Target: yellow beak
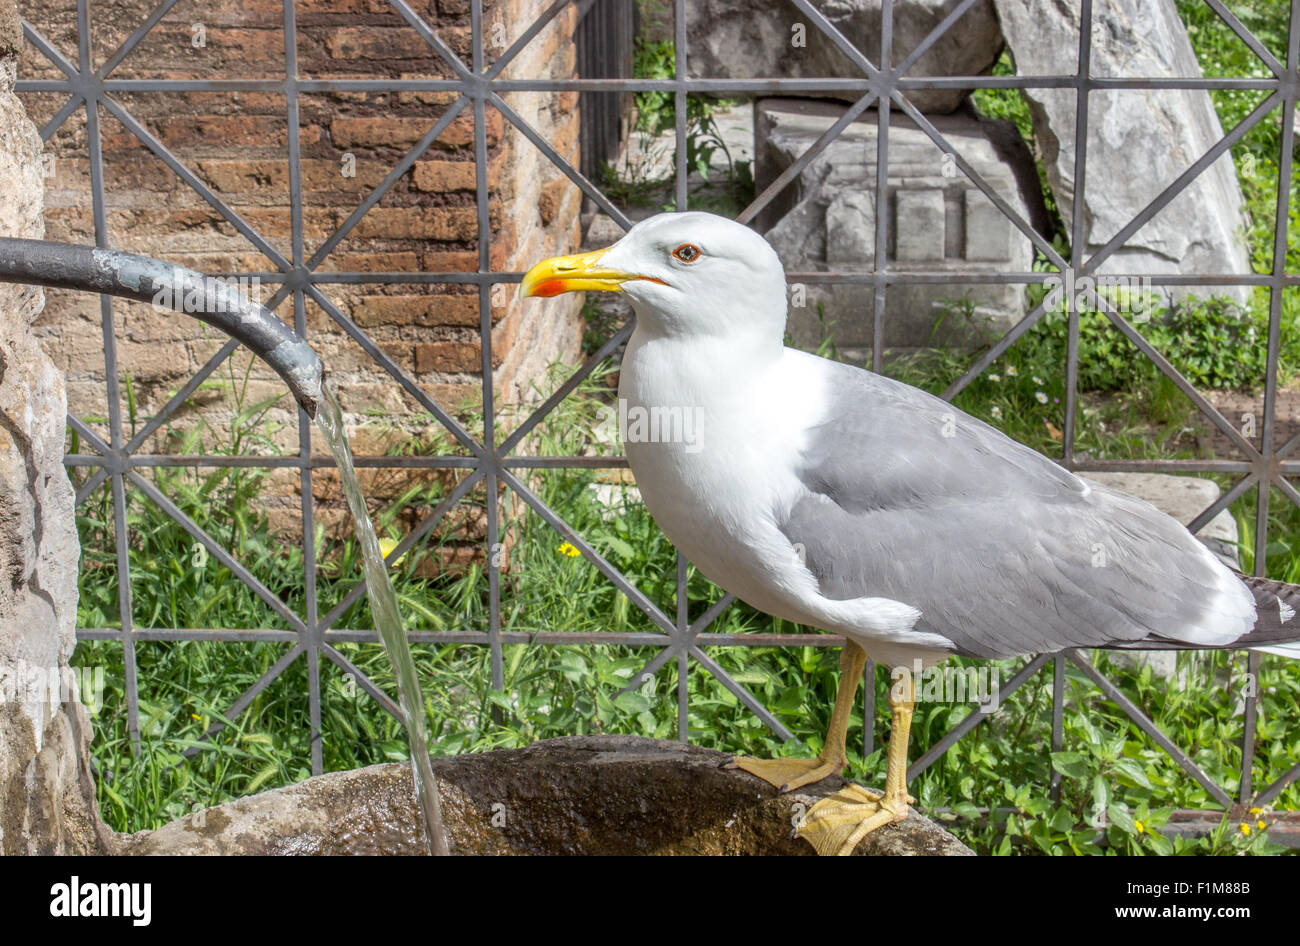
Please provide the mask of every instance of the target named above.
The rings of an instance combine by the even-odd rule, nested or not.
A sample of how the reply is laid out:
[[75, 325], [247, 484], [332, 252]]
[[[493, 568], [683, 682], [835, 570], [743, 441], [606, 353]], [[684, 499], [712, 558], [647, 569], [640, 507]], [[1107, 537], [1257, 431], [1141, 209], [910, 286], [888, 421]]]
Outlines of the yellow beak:
[[519, 292], [519, 298], [536, 297], [552, 297], [566, 292], [590, 290], [609, 291], [621, 291], [622, 284], [630, 280], [645, 279], [663, 284], [661, 280], [600, 266], [600, 260], [608, 252], [608, 248], [587, 253], [548, 259], [536, 264], [524, 275]]

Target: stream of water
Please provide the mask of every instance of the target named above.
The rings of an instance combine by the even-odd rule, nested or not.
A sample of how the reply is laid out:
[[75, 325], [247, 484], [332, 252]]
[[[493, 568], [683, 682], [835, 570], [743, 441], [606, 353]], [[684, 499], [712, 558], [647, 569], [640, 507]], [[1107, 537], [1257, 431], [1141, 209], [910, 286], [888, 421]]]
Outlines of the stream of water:
[[437, 785], [431, 768], [426, 735], [425, 705], [414, 663], [400, 615], [398, 601], [357, 479], [340, 406], [330, 384], [325, 382], [315, 422], [327, 441], [336, 462], [344, 492], [355, 523], [355, 531], [362, 554], [367, 592], [375, 625], [394, 670], [410, 749], [416, 796], [431, 854], [444, 856], [448, 853]]

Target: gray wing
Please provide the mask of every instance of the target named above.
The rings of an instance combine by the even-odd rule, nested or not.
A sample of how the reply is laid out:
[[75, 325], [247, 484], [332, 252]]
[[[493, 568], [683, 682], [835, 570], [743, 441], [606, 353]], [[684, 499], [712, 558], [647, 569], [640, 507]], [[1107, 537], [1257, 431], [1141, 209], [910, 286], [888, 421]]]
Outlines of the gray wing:
[[1133, 497], [1084, 481], [1029, 448], [927, 393], [853, 367], [828, 362], [836, 402], [826, 423], [813, 430], [800, 474], [811, 495], [795, 504], [781, 530], [804, 550], [804, 561], [829, 599], [883, 596], [912, 605], [923, 613], [918, 628], [946, 636], [960, 654], [990, 658], [1164, 638], [1183, 641], [1209, 639], [1230, 625], [1243, 634], [1253, 622], [1230, 597], [1211, 595], [1227, 575], [1177, 521]]

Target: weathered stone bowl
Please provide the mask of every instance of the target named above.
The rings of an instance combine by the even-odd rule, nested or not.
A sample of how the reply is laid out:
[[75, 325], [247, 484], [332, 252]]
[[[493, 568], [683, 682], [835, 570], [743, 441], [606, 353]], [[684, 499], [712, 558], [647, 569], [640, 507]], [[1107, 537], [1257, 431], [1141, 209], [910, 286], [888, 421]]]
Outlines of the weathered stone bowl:
[[[779, 796], [771, 786], [744, 771], [723, 768], [729, 757], [713, 750], [633, 736], [585, 736], [548, 740], [526, 748], [434, 760], [453, 855], [535, 854], [614, 855], [812, 855], [811, 845], [792, 836], [792, 823], [821, 798], [846, 784], [833, 778], [808, 789]], [[411, 855], [423, 853], [408, 764], [393, 763], [327, 775], [194, 814], [153, 831], [118, 838], [115, 846], [120, 854], [314, 854]], [[858, 855], [968, 855], [973, 853], [940, 826], [914, 813], [906, 821], [880, 829], [858, 846]]]

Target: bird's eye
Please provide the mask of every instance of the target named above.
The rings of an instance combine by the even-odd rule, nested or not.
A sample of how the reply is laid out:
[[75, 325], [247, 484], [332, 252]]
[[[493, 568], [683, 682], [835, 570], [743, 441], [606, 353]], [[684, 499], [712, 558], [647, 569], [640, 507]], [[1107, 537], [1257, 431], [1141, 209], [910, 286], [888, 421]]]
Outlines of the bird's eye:
[[673, 257], [682, 262], [688, 263], [692, 263], [698, 260], [702, 255], [702, 251], [697, 245], [686, 243], [675, 248], [672, 253]]

